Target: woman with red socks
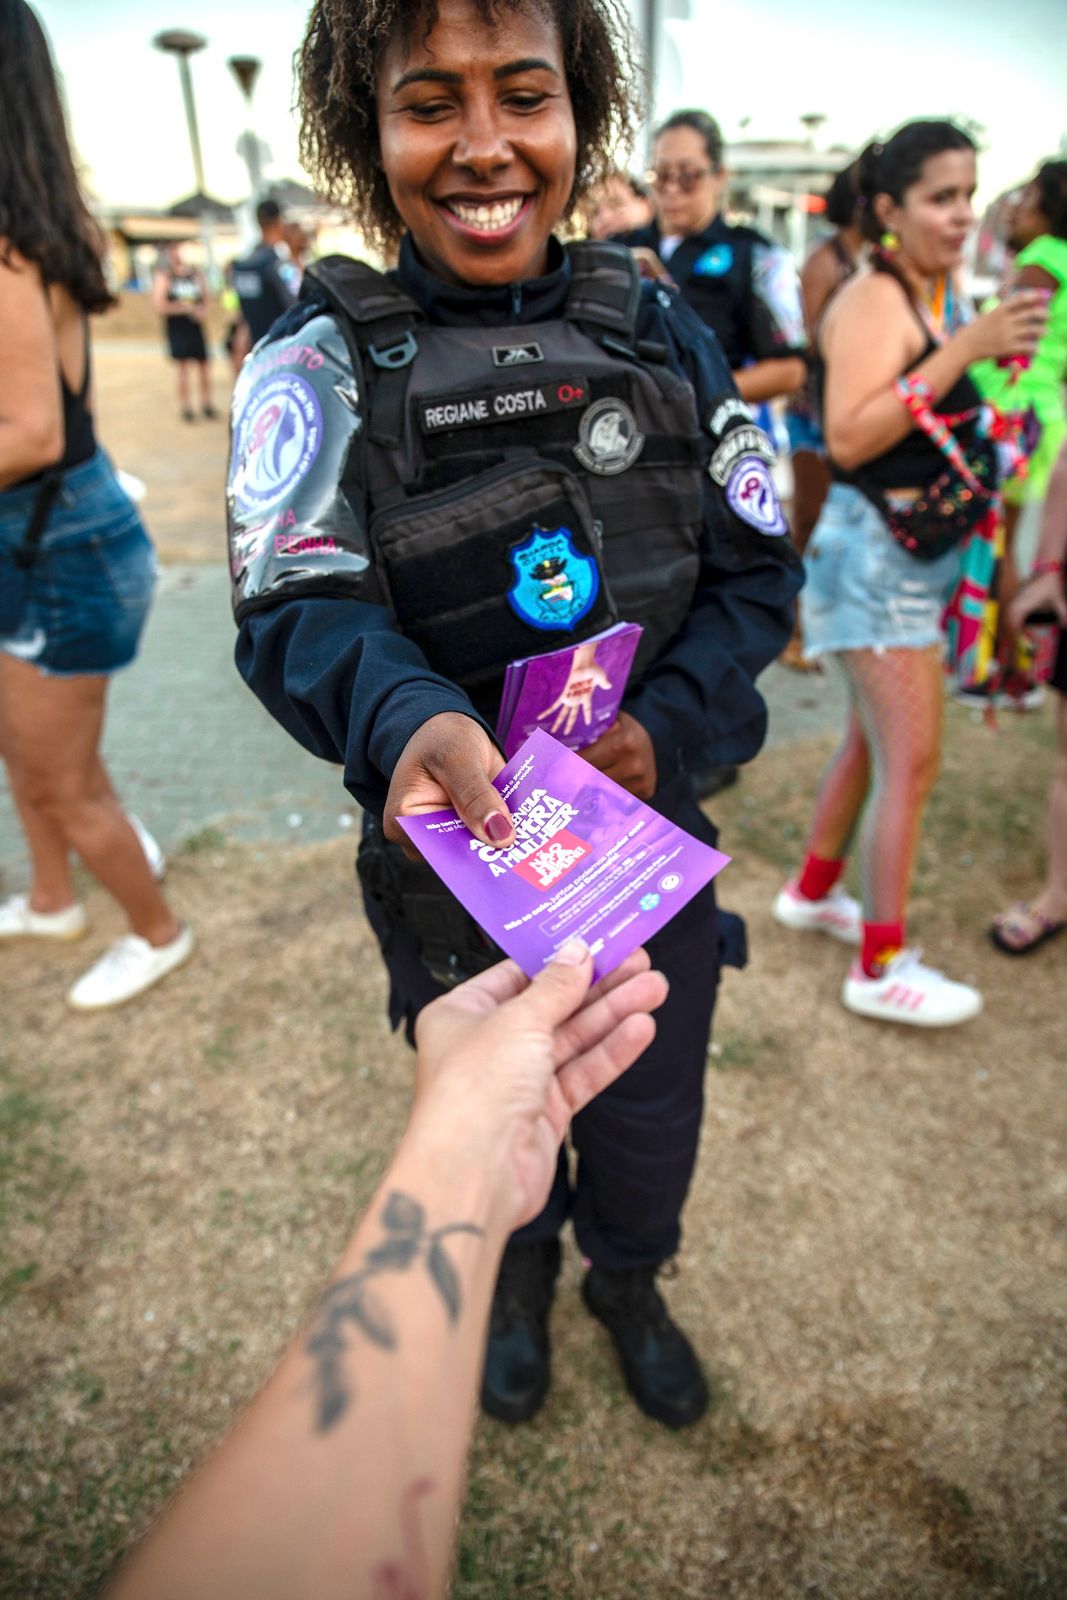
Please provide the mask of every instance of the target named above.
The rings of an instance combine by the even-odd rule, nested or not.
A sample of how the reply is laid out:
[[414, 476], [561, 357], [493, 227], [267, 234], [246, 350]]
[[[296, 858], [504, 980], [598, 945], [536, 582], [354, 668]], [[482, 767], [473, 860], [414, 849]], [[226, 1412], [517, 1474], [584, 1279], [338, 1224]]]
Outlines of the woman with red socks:
[[[844, 984], [842, 1003], [860, 1015], [924, 1026], [963, 1023], [981, 1010], [981, 994], [926, 965], [906, 943], [905, 915], [923, 808], [938, 771], [942, 724], [941, 614], [958, 572], [959, 544], [996, 484], [996, 454], [978, 392], [966, 373], [974, 360], [1031, 352], [1044, 326], [1041, 294], [1017, 294], [978, 319], [964, 322], [953, 279], [974, 220], [975, 150], [970, 136], [947, 121], [922, 121], [903, 125], [885, 145], [871, 145], [858, 164], [857, 184], [864, 234], [875, 245], [870, 268], [840, 290], [821, 323], [816, 357], [832, 483], [805, 557], [807, 584], [800, 601], [808, 656], [832, 656], [844, 671], [851, 700], [846, 734], [822, 782], [802, 870], [778, 895], [773, 914], [785, 927], [826, 933], [862, 948]], [[846, 893], [839, 882], [855, 836], [861, 874], [862, 905]]]

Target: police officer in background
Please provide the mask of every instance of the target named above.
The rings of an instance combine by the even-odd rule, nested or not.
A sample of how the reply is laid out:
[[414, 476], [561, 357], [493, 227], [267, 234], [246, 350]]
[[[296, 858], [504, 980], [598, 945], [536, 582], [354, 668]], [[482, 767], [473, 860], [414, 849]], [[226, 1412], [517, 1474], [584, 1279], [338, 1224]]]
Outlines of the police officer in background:
[[[610, 0], [522, 0], [487, 15], [474, 0], [437, 0], [435, 10], [383, 0], [314, 0], [300, 66], [304, 154], [327, 189], [351, 198], [364, 235], [401, 251], [390, 275], [337, 256], [309, 266], [298, 303], [246, 363], [234, 394], [229, 511], [239, 671], [268, 709], [308, 750], [344, 766], [344, 783], [368, 813], [358, 861], [365, 905], [389, 971], [391, 1020], [408, 1028], [431, 997], [500, 956], [426, 865], [407, 856], [397, 817], [452, 805], [481, 841], [506, 850], [516, 835], [493, 779], [505, 763], [493, 735], [507, 661], [585, 639], [619, 617], [645, 629], [619, 720], [582, 754], [589, 763], [699, 837], [715, 842], [688, 780], [694, 763], [751, 760], [766, 735], [766, 709], [753, 681], [786, 642], [800, 573], [770, 475], [771, 447], [738, 395], [720, 346], [673, 289], [640, 281], [631, 252], [609, 244], [560, 245], [553, 232], [609, 165], [615, 136], [635, 133], [634, 70]], [[701, 1364], [656, 1289], [656, 1270], [675, 1253], [699, 1137], [707, 1040], [721, 959], [743, 964], [743, 929], [719, 916], [709, 885], [649, 944], [652, 961], [671, 981], [654, 1042], [626, 1078], [575, 1119], [576, 1181], [562, 1157], [546, 1209], [511, 1238], [497, 1280], [481, 1399], [489, 1414], [515, 1423], [535, 1415], [549, 1387], [548, 1317], [568, 1218], [591, 1265], [582, 1298], [612, 1336], [630, 1390], [645, 1413], [674, 1428], [696, 1421], [709, 1401]], [[577, 575], [553, 631], [531, 612], [522, 565], [545, 556]]]
[[730, 226], [720, 213], [728, 177], [723, 165], [723, 141], [717, 121], [704, 111], [684, 110], [669, 117], [655, 133], [651, 177], [658, 216], [646, 227], [616, 236], [622, 243], [654, 250], [687, 301], [717, 337], [731, 367], [739, 394], [757, 404], [794, 392], [805, 380], [807, 343], [798, 280], [791, 256], [750, 226]]
[[273, 324], [295, 302], [295, 290], [286, 280], [286, 270], [290, 257], [286, 236], [286, 224], [280, 207], [275, 200], [266, 199], [257, 206], [256, 215], [261, 234], [260, 242], [249, 255], [233, 262], [233, 287], [239, 298], [243, 320], [247, 326], [250, 344], [254, 345], [267, 333]]
[[[751, 227], [728, 225], [720, 211], [727, 183], [721, 131], [715, 119], [702, 110], [683, 110], [669, 117], [655, 133], [651, 179], [658, 216], [647, 226], [615, 237], [661, 264], [700, 318], [715, 333], [731, 367], [739, 394], [757, 405], [794, 392], [805, 380], [807, 343], [797, 273], [790, 254]], [[698, 793], [706, 798], [737, 780], [736, 763], [713, 763], [694, 775]]]

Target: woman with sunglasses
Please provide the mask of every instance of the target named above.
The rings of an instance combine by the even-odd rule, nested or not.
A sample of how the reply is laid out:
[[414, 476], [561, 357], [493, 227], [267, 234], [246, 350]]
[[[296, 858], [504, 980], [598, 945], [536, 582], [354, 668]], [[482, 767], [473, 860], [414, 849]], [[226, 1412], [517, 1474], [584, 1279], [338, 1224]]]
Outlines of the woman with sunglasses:
[[[763, 741], [767, 713], [753, 680], [785, 643], [799, 572], [766, 465], [771, 449], [738, 397], [718, 346], [673, 290], [639, 281], [630, 251], [589, 241], [564, 249], [555, 235], [635, 127], [633, 62], [613, 0], [436, 0], [315, 0], [302, 52], [304, 159], [374, 239], [400, 249], [393, 274], [336, 257], [309, 267], [299, 303], [249, 358], [235, 392], [230, 500], [238, 668], [269, 710], [309, 750], [344, 766], [346, 785], [368, 814], [359, 860], [365, 903], [390, 975], [392, 1023], [408, 1027], [436, 993], [495, 958], [483, 934], [423, 864], [405, 857], [398, 817], [452, 806], [482, 843], [507, 851], [515, 825], [492, 780], [505, 764], [493, 736], [507, 662], [587, 638], [615, 615], [645, 629], [620, 718], [582, 755], [599, 770], [699, 836], [712, 837], [688, 781], [694, 761], [751, 759]], [[577, 1185], [562, 1161], [546, 1207], [508, 1244], [494, 1303], [482, 1398], [491, 1415], [517, 1423], [541, 1408], [549, 1378], [548, 1319], [568, 1216], [591, 1266], [582, 1290], [589, 1310], [610, 1329], [637, 1404], [668, 1427], [695, 1422], [709, 1399], [700, 1365], [655, 1288], [656, 1269], [678, 1248], [680, 1214], [697, 1154], [707, 1038], [726, 924], [704, 891], [652, 942], [651, 957], [672, 983], [656, 1039], [629, 1077], [576, 1121]], [[537, 574], [570, 574], [544, 601]]]
[[619, 236], [629, 246], [651, 249], [666, 267], [685, 298], [720, 341], [742, 398], [757, 404], [794, 391], [804, 382], [806, 341], [796, 271], [789, 255], [753, 228], [728, 224], [720, 213], [727, 185], [721, 132], [715, 120], [704, 111], [684, 110], [669, 117], [656, 132], [650, 176], [658, 216], [648, 227]]

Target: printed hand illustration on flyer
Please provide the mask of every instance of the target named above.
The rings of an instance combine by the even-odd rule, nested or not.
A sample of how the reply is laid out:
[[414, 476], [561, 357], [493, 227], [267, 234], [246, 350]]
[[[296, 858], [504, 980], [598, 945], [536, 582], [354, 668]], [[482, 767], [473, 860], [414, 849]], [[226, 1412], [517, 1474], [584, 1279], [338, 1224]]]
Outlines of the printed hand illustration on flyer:
[[515, 822], [516, 844], [504, 850], [481, 844], [450, 809], [398, 819], [411, 841], [483, 929], [532, 977], [564, 943], [576, 936], [586, 940], [594, 956], [594, 978], [601, 979], [668, 922], [729, 862], [729, 857], [693, 838], [544, 732], [536, 730], [494, 781]]
[[497, 731], [505, 754], [510, 759], [528, 736], [540, 727], [573, 749], [585, 748], [611, 727], [617, 717], [642, 629], [634, 623], [621, 623], [582, 643], [508, 664]]

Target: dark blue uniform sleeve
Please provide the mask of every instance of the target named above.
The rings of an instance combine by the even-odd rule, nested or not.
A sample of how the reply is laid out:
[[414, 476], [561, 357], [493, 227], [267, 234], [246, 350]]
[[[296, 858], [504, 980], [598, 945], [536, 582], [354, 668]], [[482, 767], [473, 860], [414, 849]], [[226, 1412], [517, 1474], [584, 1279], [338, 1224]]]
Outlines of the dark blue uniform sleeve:
[[461, 689], [433, 672], [417, 647], [397, 632], [386, 608], [348, 598], [293, 597], [265, 611], [249, 614], [240, 625], [235, 654], [238, 671], [272, 716], [305, 748], [321, 758], [343, 764], [345, 786], [365, 809], [381, 814], [392, 772], [408, 740], [423, 723], [443, 712], [459, 712], [472, 717], [494, 737]]
[[[647, 286], [641, 336], [667, 345], [669, 363], [692, 383], [705, 433], [708, 468], [704, 481], [704, 510], [698, 585], [691, 611], [680, 632], [626, 699], [625, 707], [651, 734], [662, 784], [682, 769], [747, 762], [757, 754], [766, 737], [767, 711], [755, 679], [783, 649], [792, 631], [793, 605], [803, 575], [773, 490], [767, 460], [773, 453], [740, 401], [723, 353], [715, 337], [677, 294]], [[748, 488], [760, 495], [757, 514], [744, 508]]]

